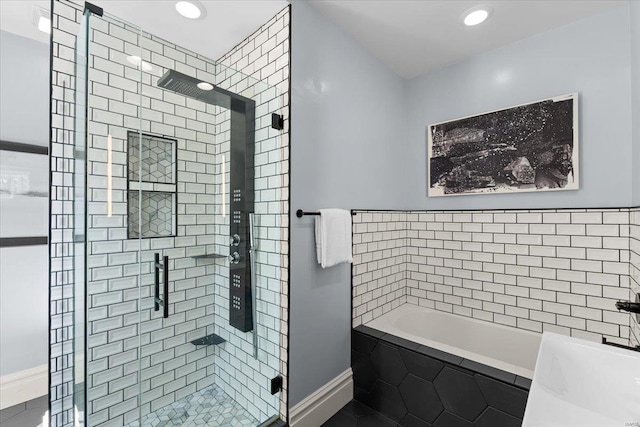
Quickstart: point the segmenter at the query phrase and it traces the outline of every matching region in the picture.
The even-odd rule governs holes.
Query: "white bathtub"
[[[367,323],[366,326],[430,347],[506,371],[532,380],[534,369],[542,335],[540,334],[514,328],[408,304],[405,304]]]

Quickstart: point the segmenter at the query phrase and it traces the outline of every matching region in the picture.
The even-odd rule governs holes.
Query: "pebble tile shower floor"
[[[190,427],[236,427],[255,426],[259,424],[258,420],[253,417],[239,404],[217,386],[213,385],[179,400],[144,417],[141,424],[137,422],[131,423],[126,427],[167,427],[171,426]]]

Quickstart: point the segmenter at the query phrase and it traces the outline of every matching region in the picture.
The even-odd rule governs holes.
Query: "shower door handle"
[[[160,254],[155,252],[154,257],[154,311],[159,311],[162,301],[159,296],[159,291],[160,293],[159,286],[160,288],[159,281],[160,259]]]
[[[159,311],[161,303],[163,306],[163,317],[168,319],[169,313],[169,257],[164,255],[162,264],[159,262],[160,258],[160,254],[155,252],[154,261],[154,311]],[[159,271],[163,270],[163,298],[160,298]]]
[[[256,256],[255,252],[256,248],[255,233],[254,227],[255,221],[254,213],[249,213],[249,252],[251,276],[251,287],[253,335],[253,357],[257,359],[258,357],[258,346],[257,323],[257,285],[256,262]]]
[[[163,291],[164,313],[164,318],[169,318],[169,257],[164,255],[163,260],[163,283],[164,287]]]

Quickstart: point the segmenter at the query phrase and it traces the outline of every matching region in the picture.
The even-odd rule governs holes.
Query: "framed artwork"
[[[428,197],[443,196],[542,191],[575,190],[579,188],[578,125],[578,94],[574,93],[467,117],[429,125],[427,131],[428,172],[427,181]]]

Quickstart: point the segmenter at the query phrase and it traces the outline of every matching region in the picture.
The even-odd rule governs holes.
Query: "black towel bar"
[[[299,219],[300,218],[303,216],[318,216],[321,214],[318,212],[306,212],[301,209],[299,209],[296,211],[296,215]],[[357,215],[355,214],[357,213],[352,211],[351,213],[353,217],[354,216]]]
[[[607,341],[606,337],[602,336],[602,344],[613,346],[615,347],[627,349],[633,351],[640,352],[640,345],[638,346],[632,347]]]

